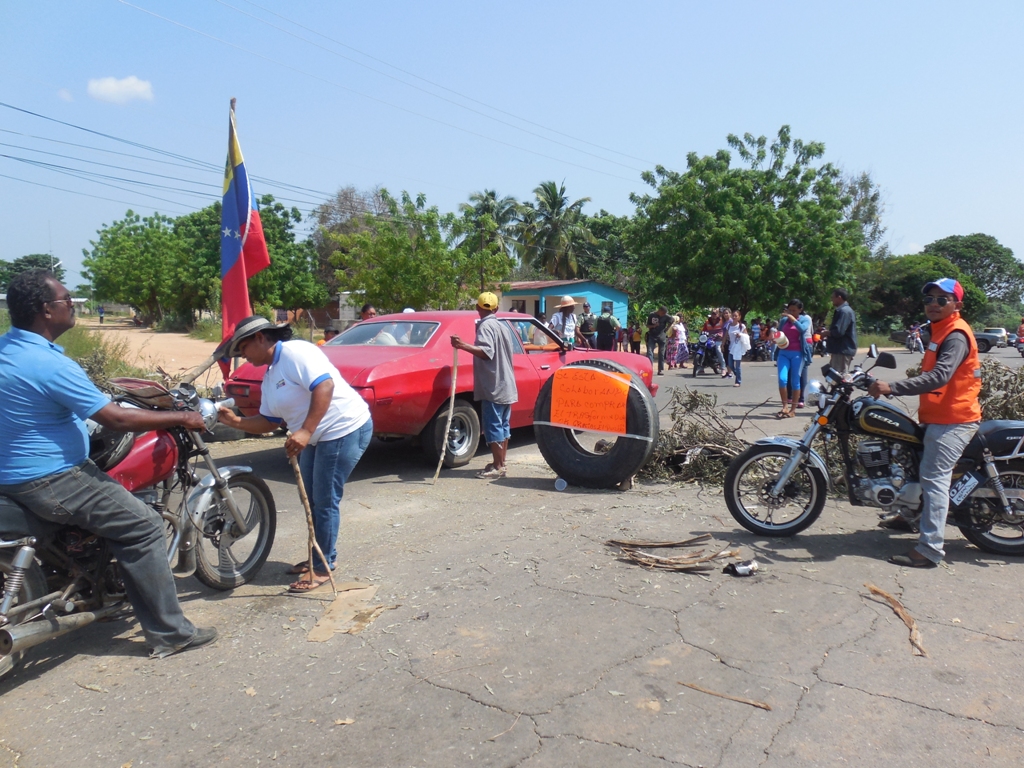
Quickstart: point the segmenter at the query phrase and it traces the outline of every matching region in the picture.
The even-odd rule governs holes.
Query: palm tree
[[[494,244],[507,254],[512,255],[515,244],[515,227],[519,219],[519,203],[513,196],[498,197],[496,191],[486,189],[482,192],[472,193],[469,197],[469,202],[460,204],[460,210],[465,218],[471,223],[473,234],[467,233],[467,240],[474,239],[473,243],[468,243],[472,249],[482,249],[487,245]],[[485,216],[490,218],[490,222],[485,221]]]
[[[520,247],[525,258],[552,276],[563,279],[576,277],[579,271],[578,256],[586,244],[595,242],[595,238],[582,220],[581,207],[591,199],[586,196],[570,203],[566,193],[564,182],[558,186],[553,180],[541,183],[534,191],[536,203],[520,214],[523,223],[520,232]]]

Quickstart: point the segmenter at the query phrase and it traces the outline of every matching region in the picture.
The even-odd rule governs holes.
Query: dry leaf
[[[245,688],[245,692],[248,696],[253,697],[257,695],[257,693],[254,687],[250,687],[246,689]]]
[[[102,693],[107,693],[107,690],[95,684],[85,684],[76,681],[76,684],[83,689],[95,692]]]
[[[354,719],[350,718],[346,718],[342,719],[337,719],[334,721],[334,725],[346,725],[354,723]]]

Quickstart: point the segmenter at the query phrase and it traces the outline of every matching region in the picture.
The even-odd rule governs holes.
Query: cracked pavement
[[[718,493],[685,486],[646,483],[629,492],[553,491],[553,478],[527,432],[513,434],[509,478],[491,483],[472,478],[485,456],[429,485],[432,471],[409,445],[374,443],[346,488],[337,578],[378,584],[375,601],[390,607],[361,633],[313,643],[305,637],[332,598],[329,589],[302,596],[283,596],[286,565],[304,556],[305,526],[278,438],[216,446],[216,455],[252,465],[272,486],[279,509],[278,540],[257,582],[229,593],[213,593],[191,578],[178,583],[187,614],[199,624],[215,624],[222,634],[215,646],[150,662],[132,618],[98,624],[30,651],[28,662],[0,684],[0,767],[192,765],[431,766],[767,766],[856,765],[1017,766],[1024,748],[1024,718],[1016,690],[1024,675],[1019,563],[977,551],[950,528],[946,568],[921,571],[899,569],[883,559],[908,547],[912,537],[877,530],[874,511],[831,501],[815,526],[793,539],[760,539],[735,525]],[[680,539],[706,532],[762,564],[751,578],[649,571],[622,560],[602,543],[609,538]],[[867,581],[899,597],[919,625],[929,657],[912,656],[907,629],[887,604],[868,594]],[[680,682],[771,705],[770,712],[687,688]]]

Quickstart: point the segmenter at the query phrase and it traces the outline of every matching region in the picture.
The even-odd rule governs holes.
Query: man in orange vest
[[[931,324],[931,340],[925,351],[920,376],[889,384],[876,380],[868,391],[874,398],[888,394],[921,396],[918,419],[925,427],[924,447],[920,465],[920,478],[923,496],[923,509],[919,524],[920,536],[917,546],[908,553],[890,557],[892,563],[910,567],[934,567],[942,562],[945,524],[949,506],[949,494],[953,468],[977,430],[982,417],[978,396],[982,387],[977,345],[970,326],[960,317],[965,290],[957,280],[949,277],[927,283],[923,288],[925,313]],[[883,521],[883,527],[896,527],[888,521]]]

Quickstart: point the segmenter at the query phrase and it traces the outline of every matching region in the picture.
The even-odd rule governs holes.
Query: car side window
[[[518,342],[517,352],[528,354],[543,352],[559,351],[560,346],[557,340],[546,328],[535,321],[525,320],[506,320],[513,333],[512,334]]]

